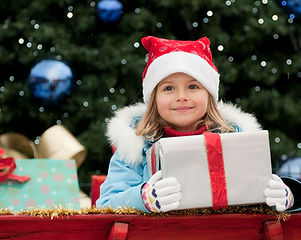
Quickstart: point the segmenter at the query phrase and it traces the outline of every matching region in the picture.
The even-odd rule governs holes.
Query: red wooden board
[[[178,216],[154,217],[138,215],[97,214],[96,214],[91,214],[87,215],[78,215],[74,216],[53,218],[45,217],[44,218],[25,216],[11,216],[13,215],[0,216],[0,239],[15,239],[19,240],[30,239],[34,240],[49,239],[62,240],[93,239],[127,239],[132,240],[137,239],[154,239],[158,240],[163,239],[182,239],[225,240],[242,240],[263,239],[264,227],[266,221],[277,220],[272,217],[267,215],[239,214],[232,214],[200,216]],[[284,240],[301,240],[301,213],[291,215],[287,221],[281,222],[283,237]],[[114,238],[114,233],[120,234],[116,238]]]

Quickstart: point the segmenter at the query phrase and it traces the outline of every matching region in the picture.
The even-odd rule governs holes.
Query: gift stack
[[[47,130],[42,134],[38,145],[36,145],[23,135],[16,133],[8,133],[0,135],[0,209],[4,208],[9,210],[16,211],[37,208],[41,209],[62,208],[75,209],[80,210],[81,207],[89,207],[91,204],[90,199],[84,194],[80,192],[77,173],[77,169],[82,163],[86,157],[87,151],[67,129],[61,125],[55,125]]]

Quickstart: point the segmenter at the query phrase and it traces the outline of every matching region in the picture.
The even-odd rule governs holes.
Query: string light
[[[225,48],[221,45],[218,46],[218,51],[223,51],[224,49]]]
[[[244,29],[246,32],[250,31],[250,26],[246,26],[248,25],[244,26]]]
[[[266,67],[267,64],[266,61],[261,61],[260,65],[263,67]]]
[[[273,15],[272,18],[273,21],[277,21],[278,20],[278,16],[277,15]]]
[[[287,59],[286,62],[287,65],[291,65],[292,64],[292,60],[291,59]]]
[[[232,5],[231,4],[231,1],[228,0],[224,3],[228,6]]]
[[[36,145],[38,145],[40,140],[40,136],[37,136],[34,142],[35,142]]]
[[[258,12],[258,8],[256,7],[254,7],[253,9],[252,7],[252,11],[254,14]]]
[[[213,14],[214,13],[210,10],[208,11],[207,12],[207,16],[211,17]]]
[[[258,23],[261,24],[265,23],[264,22],[264,21],[261,17],[259,20],[258,18]]]

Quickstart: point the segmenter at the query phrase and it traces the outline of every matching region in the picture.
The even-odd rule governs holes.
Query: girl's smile
[[[186,112],[192,109],[192,107],[185,106],[181,106],[181,107],[174,108],[175,111],[182,112]]]
[[[202,85],[202,84],[189,75],[182,73],[175,73],[170,75],[164,79],[158,84],[156,97],[156,101],[159,115],[176,130],[186,132],[191,131],[195,131],[197,125],[199,121],[205,114],[207,110],[208,98],[208,92]]]

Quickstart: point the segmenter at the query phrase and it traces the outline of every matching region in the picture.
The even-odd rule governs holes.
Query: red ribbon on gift
[[[203,136],[205,140],[207,152],[207,158],[210,178],[212,195],[212,206],[214,210],[228,207],[227,189],[225,173],[223,156],[221,140],[220,135],[216,133],[204,132]]]
[[[4,158],[0,159],[0,184],[4,182],[8,179],[13,180],[19,182],[25,182],[31,179],[30,178],[30,177],[25,176],[21,176],[14,174],[13,173],[13,172],[16,168],[16,164],[14,158],[10,157],[6,158]],[[4,153],[4,152],[1,148],[0,151],[0,158]]]
[[[156,172],[156,160],[155,149],[155,145],[154,143],[151,149],[151,166],[152,174],[153,176]]]

